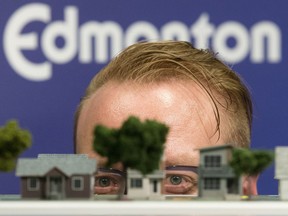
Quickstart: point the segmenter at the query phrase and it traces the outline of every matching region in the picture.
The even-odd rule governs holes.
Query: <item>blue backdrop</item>
[[[73,114],[81,96],[90,79],[117,53],[130,44],[143,39],[149,40],[166,39],[189,40],[200,48],[211,47],[244,78],[252,93],[255,107],[252,147],[273,149],[276,145],[288,145],[287,119],[288,101],[287,69],[288,15],[287,10],[288,2],[267,0],[234,1],[226,0],[219,1],[211,0],[153,0],[139,1],[131,0],[121,1],[117,0],[55,1],[19,1],[0,0],[0,39],[2,43],[0,54],[0,126],[10,119],[15,118],[19,120],[21,126],[30,130],[33,135],[33,146],[20,157],[36,157],[38,153],[72,153]],[[272,166],[260,176],[259,189],[260,194],[277,194],[277,182],[274,178],[274,166]],[[19,193],[19,180],[11,173],[0,173],[0,194]]]

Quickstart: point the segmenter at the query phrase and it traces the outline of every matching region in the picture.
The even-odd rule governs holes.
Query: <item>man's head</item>
[[[197,166],[199,162],[199,155],[197,149],[207,146],[231,143],[238,147],[248,147],[250,142],[250,134],[252,118],[252,106],[249,92],[238,76],[228,67],[224,64],[210,51],[195,49],[189,42],[165,41],[161,42],[148,42],[138,43],[127,48],[94,77],[87,89],[76,113],[75,120],[75,145],[77,153],[85,153],[97,158],[100,164],[105,163],[105,160],[92,151],[93,131],[95,124],[103,124],[110,127],[119,127],[126,118],[131,115],[137,116],[141,119],[155,119],[167,124],[170,128],[165,149],[165,161],[167,166],[174,165],[186,165]],[[116,168],[121,168],[121,165],[115,165]]]

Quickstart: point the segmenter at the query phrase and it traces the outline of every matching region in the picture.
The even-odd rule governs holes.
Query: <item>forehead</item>
[[[173,165],[177,164],[188,165],[195,165],[198,160],[198,149],[205,146],[214,144],[218,141],[214,139],[216,124],[212,103],[208,96],[199,86],[192,82],[184,81],[175,82],[166,82],[143,85],[128,82],[124,83],[109,82],[96,91],[85,103],[79,117],[77,132],[77,152],[91,154],[93,135],[93,129],[96,124],[102,124],[107,126],[116,128],[121,126],[122,122],[131,115],[137,116],[141,119],[154,119],[167,124],[170,128],[165,149],[165,154],[167,165]]]
[[[159,119],[159,117],[163,115],[163,111],[170,114],[169,116],[176,116],[171,112],[176,110],[180,113],[185,115],[187,118],[193,114],[193,112],[202,112],[202,109],[213,112],[212,103],[207,94],[197,85],[193,82],[183,81],[171,82],[164,82],[152,84],[138,84],[131,82],[120,83],[114,82],[109,82],[96,91],[84,105],[82,112],[86,112],[94,116],[94,115],[98,116],[103,114],[105,115],[109,114],[110,121],[116,121],[120,123],[131,114],[144,118],[154,118]]]

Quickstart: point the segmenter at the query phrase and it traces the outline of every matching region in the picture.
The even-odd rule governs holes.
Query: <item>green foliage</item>
[[[21,129],[18,125],[17,121],[13,120],[12,120],[8,122],[7,122],[5,126],[1,127],[0,128],[0,170],[3,171],[10,171],[14,169],[16,160],[21,153],[26,149],[31,146],[32,139],[29,131]]]
[[[119,129],[112,129],[99,125],[95,127],[94,134],[94,142],[93,146],[95,151],[101,155],[107,157],[108,159],[106,166],[110,167],[113,163],[122,162],[126,168],[127,167],[138,170],[144,175],[149,173],[158,168],[163,152],[167,134],[169,129],[166,125],[153,120],[146,120],[145,122],[141,122],[137,117],[131,116],[125,121]]]
[[[108,156],[109,154],[109,160],[107,164],[109,167],[113,164],[119,161],[120,146],[118,144],[117,135],[118,135],[116,130],[115,129],[111,129],[101,125],[97,125],[94,130],[94,137],[97,137],[97,139],[94,139],[94,150],[98,153],[103,156]]]
[[[252,151],[248,149],[238,148],[237,148],[233,150],[233,157],[231,161],[230,160],[230,165],[232,166],[237,176],[238,175],[244,174],[251,175],[255,175],[261,173],[273,160],[274,156],[272,152],[266,151]]]
[[[274,159],[274,153],[273,153],[269,151],[255,151],[254,153],[254,157],[257,162],[257,163],[254,168],[254,174],[260,173],[268,166],[269,166]]]

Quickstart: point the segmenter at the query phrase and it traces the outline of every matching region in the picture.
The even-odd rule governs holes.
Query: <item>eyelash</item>
[[[196,191],[197,193],[197,187],[198,183],[197,180],[194,179],[188,176],[176,174],[170,174],[166,176],[165,181],[165,189],[167,193],[176,194],[194,194]],[[179,177],[181,178],[181,182],[178,183],[180,184],[174,184],[171,182],[171,178],[175,176]],[[183,182],[184,180],[184,184]]]

